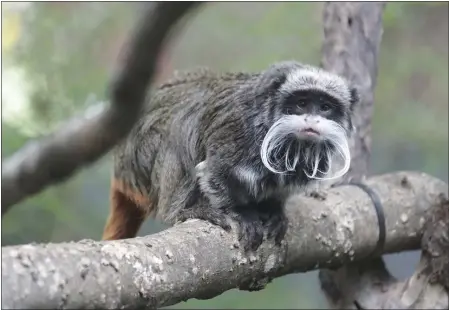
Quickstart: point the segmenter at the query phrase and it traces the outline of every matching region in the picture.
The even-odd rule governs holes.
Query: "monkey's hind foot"
[[[183,209],[177,217],[177,221],[183,222],[189,219],[199,219],[210,222],[212,224],[220,227],[229,233],[231,230],[231,225],[229,224],[227,216],[221,210],[217,209],[210,208],[192,207],[193,208]]]

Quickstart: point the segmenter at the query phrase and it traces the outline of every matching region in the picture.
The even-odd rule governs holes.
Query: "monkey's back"
[[[114,177],[115,187],[122,192],[126,193],[132,199],[139,202],[152,215],[163,213],[160,204],[166,204],[168,197],[179,182],[182,175],[189,174],[200,157],[204,156],[201,152],[202,144],[201,127],[202,117],[207,109],[211,109],[211,98],[216,98],[224,90],[235,87],[256,75],[249,73],[215,73],[207,69],[198,69],[194,71],[175,73],[174,77],[151,91],[151,94],[142,110],[142,114],[126,139],[115,148],[114,155]],[[161,187],[163,193],[161,198]]]

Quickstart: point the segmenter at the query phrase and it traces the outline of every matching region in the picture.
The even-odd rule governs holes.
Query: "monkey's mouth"
[[[318,136],[321,134],[318,131],[312,128],[308,127],[309,128],[305,128],[300,131],[300,133],[306,136]]]

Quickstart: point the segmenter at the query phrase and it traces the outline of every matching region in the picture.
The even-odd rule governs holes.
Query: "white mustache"
[[[262,161],[266,168],[274,173],[281,174],[294,170],[301,159],[305,162],[305,168],[309,168],[313,171],[310,175],[304,168],[304,173],[310,178],[322,180],[330,180],[342,177],[348,172],[350,165],[351,159],[348,140],[346,130],[339,124],[331,120],[319,116],[303,115],[285,115],[271,126],[262,143],[260,154]],[[300,158],[301,138],[300,134],[301,129],[312,128],[321,134],[313,140],[314,147],[305,149],[303,153],[305,158]],[[280,164],[282,158],[278,159],[279,153],[290,135],[295,136],[299,145],[294,156],[290,156],[293,141],[287,146],[287,150],[284,155],[283,163],[285,167],[286,171],[279,171],[274,167]],[[329,167],[327,171],[322,171],[318,169],[319,163],[323,157],[327,159]],[[343,164],[341,168],[335,171],[333,165],[340,159]],[[326,145],[320,142],[325,141],[333,146],[334,150],[329,149]],[[316,176],[319,171],[324,177]],[[306,121],[306,118],[312,119],[312,123]],[[279,160],[279,162],[273,162],[272,158]]]

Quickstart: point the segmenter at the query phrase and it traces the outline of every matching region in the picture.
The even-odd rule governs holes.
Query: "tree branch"
[[[374,104],[374,92],[376,85],[378,66],[377,62],[383,30],[382,23],[382,15],[386,3],[366,2],[327,2],[324,7],[323,15],[324,35],[321,64],[323,68],[346,77],[357,85],[362,102],[356,107],[353,123],[357,130],[351,141],[351,167],[346,178],[359,178],[367,174],[371,147],[371,122]]]
[[[315,193],[313,197],[293,196],[287,203],[287,214],[290,220],[286,240],[281,249],[266,241],[256,253],[246,257],[238,247],[237,236],[234,232],[229,234],[218,227],[199,220],[191,220],[154,235],[127,240],[95,242],[90,240],[74,243],[11,246],[2,248],[2,292],[3,308],[51,308],[55,307],[76,308],[134,308],[144,306],[154,308],[171,305],[190,298],[209,299],[235,287],[248,290],[260,289],[273,278],[289,273],[306,271],[322,267],[336,267],[354,260],[359,260],[370,254],[376,244],[378,235],[377,218],[370,199],[361,189],[349,185],[331,189],[325,193]],[[370,178],[366,183],[380,195],[386,213],[387,235],[384,252],[388,253],[419,248],[424,217],[440,195],[448,196],[447,184],[426,174],[409,172],[399,172]]]
[[[96,109],[91,113],[86,113],[84,118],[73,120],[68,125],[52,135],[38,141],[31,141],[2,164],[2,215],[13,205],[26,198],[41,191],[50,185],[63,181],[75,173],[78,169],[95,161],[108,151],[122,138],[129,132],[139,114],[140,109],[147,93],[147,89],[155,72],[157,57],[168,34],[178,20],[198,3],[192,2],[153,2],[145,5],[144,13],[132,35],[128,43],[127,53],[123,55],[123,61],[111,83],[109,92],[110,104],[106,109]]]

